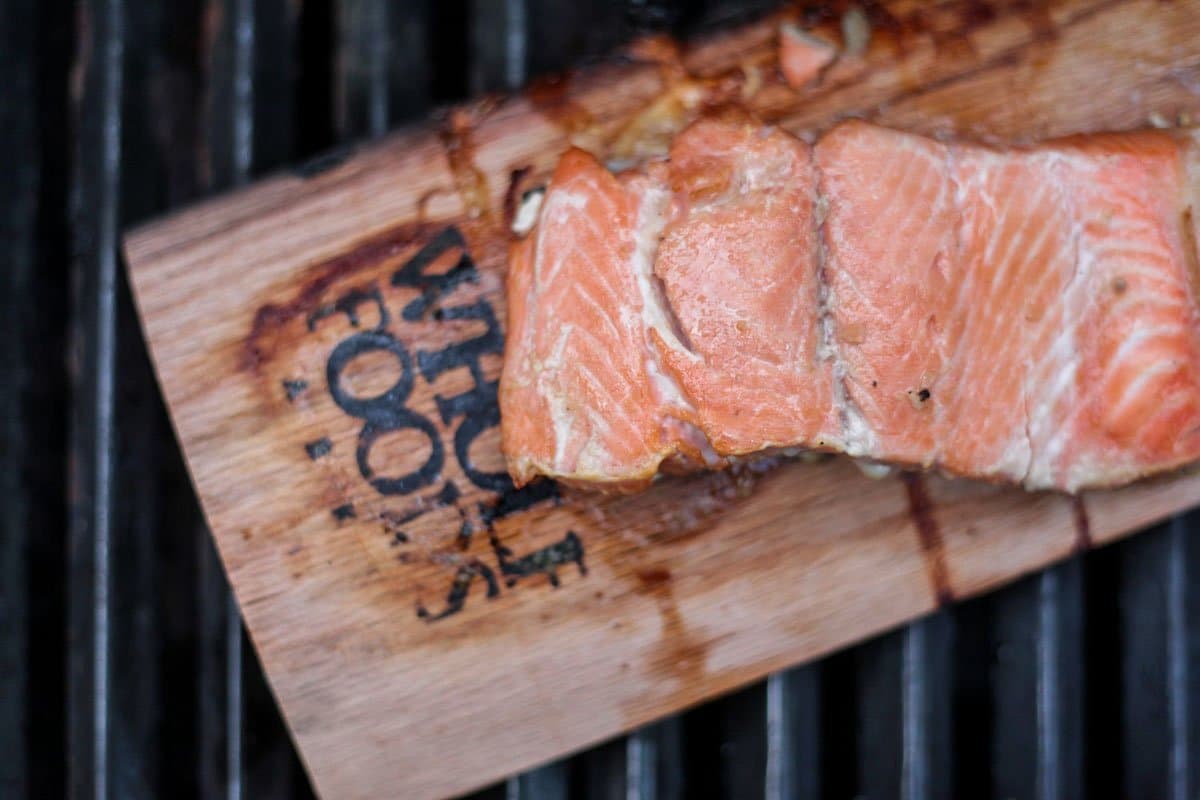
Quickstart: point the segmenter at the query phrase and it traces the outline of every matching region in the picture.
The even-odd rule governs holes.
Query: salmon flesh
[[[1181,130],[1085,135],[1008,149],[930,139],[857,121],[841,123],[812,146],[785,132],[742,117],[701,119],[675,138],[668,159],[615,175],[581,149],[565,153],[548,185],[535,228],[512,249],[508,277],[508,334],[500,393],[502,441],[509,471],[519,485],[541,476],[597,489],[635,490],[665,471],[713,468],[772,453],[838,452],[867,461],[1071,492],[1124,483],[1200,459],[1200,336],[1196,207],[1200,183],[1200,136]]]

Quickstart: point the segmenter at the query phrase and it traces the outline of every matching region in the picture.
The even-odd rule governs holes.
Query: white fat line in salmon
[[[657,347],[649,334],[652,330],[666,346],[680,352],[689,351],[677,337],[665,296],[653,272],[653,267],[667,218],[667,207],[671,200],[671,193],[667,187],[654,184],[646,191],[637,216],[635,240],[630,267],[639,291],[642,323],[646,332],[646,369],[651,378],[653,388],[665,405],[691,410],[692,406],[680,384],[663,369]]]
[[[832,311],[834,290],[829,279],[828,270],[829,247],[827,237],[826,219],[829,213],[829,199],[823,191],[823,176],[814,152],[810,150],[810,162],[815,174],[814,188],[816,197],[812,216],[815,236],[816,276],[818,284],[818,314],[821,356],[829,360],[832,366],[832,393],[839,412],[841,424],[840,438],[827,442],[830,446],[854,458],[866,457],[874,452],[876,444],[874,431],[848,390],[847,383],[849,379],[836,334],[836,325]]]

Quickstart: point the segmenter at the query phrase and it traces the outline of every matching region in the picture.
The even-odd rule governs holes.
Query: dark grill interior
[[[304,797],[311,792],[228,592],[150,370],[117,250],[122,228],[355,138],[373,136],[476,92],[517,87],[533,76],[600,55],[641,30],[669,28],[684,33],[721,25],[768,3],[565,0],[171,0],[0,0],[0,253],[0,371],[3,530],[0,546],[0,797]],[[1200,566],[1192,515],[912,626],[489,790],[483,796],[529,798],[826,797],[1197,797],[1200,595],[1190,585]]]

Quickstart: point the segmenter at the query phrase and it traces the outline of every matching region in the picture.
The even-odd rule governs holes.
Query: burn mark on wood
[[[288,401],[293,402],[308,389],[308,382],[302,379],[291,379],[282,381],[283,388]]]
[[[585,550],[582,541],[574,531],[568,531],[563,539],[516,559],[511,549],[501,543],[494,533],[490,537],[490,541],[499,563],[502,575],[506,576],[506,584],[510,587],[514,586],[520,578],[538,574],[545,574],[551,586],[556,588],[561,584],[556,571],[559,567],[574,563],[578,568],[580,575],[587,575],[587,570],[584,561]]]
[[[1059,35],[1058,29],[1046,4],[1037,2],[1024,3],[1024,12],[1023,16],[1032,31],[1035,41],[1040,42],[1055,41]]]
[[[503,335],[490,303],[484,299],[471,304],[443,309],[440,318],[446,320],[476,320],[485,323],[485,332],[477,337],[452,344],[438,351],[419,351],[418,364],[424,378],[432,384],[444,371],[464,366],[468,367],[478,386],[485,382],[482,366],[478,361],[481,356],[487,354],[499,354],[503,352]]]
[[[465,239],[456,227],[448,227],[436,236],[400,269],[391,276],[390,282],[392,286],[417,288],[422,294],[407,304],[401,312],[402,318],[407,321],[419,321],[442,296],[450,293],[464,282],[478,283],[478,271],[466,247]],[[427,271],[443,256],[456,250],[461,252],[453,267],[441,274],[432,274]]]
[[[356,153],[357,149],[355,145],[345,145],[316,156],[292,168],[292,173],[301,178],[310,179],[335,168],[345,163]]]
[[[299,291],[292,300],[282,304],[265,304],[256,311],[250,330],[244,341],[240,366],[243,371],[256,372],[274,356],[273,349],[264,342],[264,338],[298,316],[309,313],[315,309],[324,294],[339,280],[393,257],[422,238],[429,231],[426,225],[419,223],[405,223],[364,241],[345,254],[317,264],[311,268]]]
[[[1075,495],[1072,499],[1073,518],[1076,536],[1075,541],[1075,550],[1080,553],[1093,548],[1094,544],[1091,532],[1090,518],[1085,505],[1082,495]]]
[[[989,58],[974,60],[969,68],[937,80],[928,81],[921,85],[908,87],[876,104],[874,108],[879,110],[941,91],[950,86],[961,83],[991,71],[1016,67],[1060,38],[1065,31],[1078,27],[1110,7],[1107,3],[1098,4],[1058,23],[1054,21],[1048,12],[1034,3],[1023,3],[1011,10],[1015,12],[1026,11],[1025,21],[1031,30],[1030,41],[1020,43]],[[958,33],[964,36],[968,33],[993,21],[997,16],[983,10],[962,16]]]
[[[461,497],[461,493],[456,483],[452,480],[447,480],[436,494],[431,497],[419,498],[416,505],[404,510],[385,510],[379,515],[388,531],[395,531],[404,525],[431,511],[454,504]]]
[[[922,475],[906,471],[901,477],[906,489],[910,516],[916,528],[920,545],[935,598],[939,608],[955,600],[944,550],[944,544],[940,529],[934,515],[934,507]]]
[[[388,530],[392,530],[413,520],[430,511],[434,507],[417,507],[402,511],[387,510],[382,512],[380,516]]]
[[[898,54],[904,54],[917,38],[929,35],[939,56],[947,50],[962,51],[966,56],[975,54],[967,34],[995,20],[996,12],[992,4],[986,0],[970,0],[936,8],[931,4],[919,4],[903,15],[897,15],[882,2],[846,3],[835,4],[839,18],[852,5],[860,5],[866,12],[872,31],[893,45]]]
[[[669,570],[663,567],[635,568],[634,573],[641,583],[641,588],[646,591],[653,591],[663,586],[669,582],[671,578],[671,574]]]
[[[973,0],[969,2],[964,2],[958,7],[959,15],[959,22],[958,27],[961,34],[981,27],[992,22],[996,19],[996,10],[992,3],[987,0]]]
[[[318,323],[324,319],[338,313],[344,314],[352,326],[356,328],[360,326],[360,320],[357,309],[364,303],[371,302],[375,303],[379,313],[379,323],[375,326],[375,330],[383,330],[388,324],[391,319],[380,292],[376,287],[370,289],[352,289],[339,297],[335,302],[321,306],[309,314],[307,321],[307,327],[310,332],[314,331]]]
[[[573,99],[569,91],[573,81],[571,74],[550,75],[535,80],[525,89],[525,95],[533,108],[568,135],[589,128],[596,121],[591,113]]]
[[[443,445],[436,429],[427,419],[417,413],[402,409],[393,414],[389,426],[383,428],[368,421],[361,430],[355,454],[360,473],[378,493],[385,495],[405,495],[436,482],[441,474],[445,458]],[[369,462],[370,451],[381,436],[400,430],[415,430],[425,436],[430,444],[430,454],[424,463],[404,475],[377,475]]]
[[[435,497],[435,501],[443,506],[449,505],[454,503],[460,498],[461,493],[456,484],[452,481],[446,481],[442,488]]]
[[[469,216],[486,218],[492,217],[487,179],[484,173],[475,163],[475,152],[472,140],[472,132],[479,119],[489,108],[483,104],[478,104],[474,107],[453,109],[448,116],[446,125],[439,134],[458,193]]]
[[[356,334],[340,342],[330,355],[326,365],[326,379],[334,402],[348,415],[374,423],[381,428],[391,427],[397,413],[404,410],[404,404],[412,390],[414,379],[412,359],[402,343],[386,331],[364,331]],[[400,367],[400,373],[393,384],[383,393],[373,397],[362,398],[347,392],[341,384],[341,374],[349,364],[360,356],[377,352],[386,353],[394,358]]]
[[[504,345],[503,333],[489,303],[481,300],[473,304],[445,309],[446,319],[469,319],[483,321],[487,329],[481,336],[453,344],[434,352],[419,351],[417,357],[422,376],[431,384],[446,371],[466,367],[472,376],[472,388],[449,398],[437,393],[434,399],[443,423],[449,427],[459,416],[463,418],[454,433],[454,453],[462,469],[473,484],[488,491],[503,493],[512,489],[512,482],[506,471],[485,472],[476,467],[470,456],[470,448],[480,434],[499,425],[498,382],[486,379],[481,360],[485,354],[502,354]]]
[[[328,454],[332,449],[332,441],[327,437],[323,437],[314,441],[305,444],[304,447],[309,458],[314,461]]]
[[[417,616],[429,623],[443,619],[461,611],[465,604],[472,584],[477,577],[482,577],[487,585],[487,599],[493,599],[499,595],[500,589],[494,571],[489,567],[476,559],[472,559],[458,568],[447,595],[445,608],[436,614],[431,612],[418,600],[416,607]]]
[[[332,516],[338,521],[342,521],[356,517],[356,512],[352,504],[347,503],[336,507],[331,511]]]
[[[497,520],[545,501],[553,501],[557,504],[561,499],[559,488],[556,483],[546,480],[538,480],[519,489],[511,489],[492,502],[479,504],[478,508],[482,523],[489,527]]]
[[[528,84],[525,90],[526,97],[535,110],[544,112],[548,108],[562,104],[568,100],[568,91],[571,85],[571,75],[565,74],[554,74],[536,78]]]
[[[632,591],[652,599],[660,615],[661,629],[658,645],[653,651],[651,669],[653,673],[677,682],[681,685],[692,685],[706,678],[708,654],[713,642],[686,622],[682,614],[674,592],[671,570],[661,563],[635,565],[630,574],[633,580]]]
[[[969,0],[931,9],[933,4],[916,4],[912,11],[899,16],[884,3],[877,0],[842,0],[838,2],[806,3],[800,11],[799,21],[803,28],[838,22],[850,8],[859,8],[865,13],[873,35],[891,44],[898,54],[904,54],[917,37],[930,35],[936,48],[954,38],[965,40],[968,34],[994,21],[998,17],[995,4],[986,0]],[[1031,8],[1035,3],[1023,3],[1024,8]],[[952,14],[955,19],[936,19]]]
[[[461,522],[460,528],[456,538],[457,545],[460,550],[466,551],[470,546],[474,531],[474,527],[469,519],[464,518]]]
[[[356,458],[360,473],[381,495],[407,494],[435,482],[440,475],[444,462],[444,449],[438,431],[428,419],[404,405],[413,386],[414,378],[412,360],[403,344],[386,331],[371,330],[357,333],[339,343],[329,356],[326,367],[327,385],[334,401],[344,413],[365,421],[358,435]],[[370,464],[370,450],[382,435],[404,430],[415,430],[429,440],[430,453],[426,461],[414,470],[399,476],[377,476]],[[391,354],[401,366],[400,374],[390,388],[376,397],[363,398],[350,394],[341,385],[341,375],[347,365],[359,356],[372,352],[385,352]]]
[[[519,205],[518,199],[525,200],[521,187],[532,171],[532,166],[526,165],[515,169],[511,170],[504,200],[504,226],[506,230],[511,230]]]

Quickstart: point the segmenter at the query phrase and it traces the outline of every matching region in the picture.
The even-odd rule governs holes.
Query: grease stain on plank
[[[942,534],[934,514],[934,506],[922,474],[907,472],[901,475],[907,495],[909,515],[916,529],[936,603],[941,607],[953,602],[955,597],[952,587]]]

